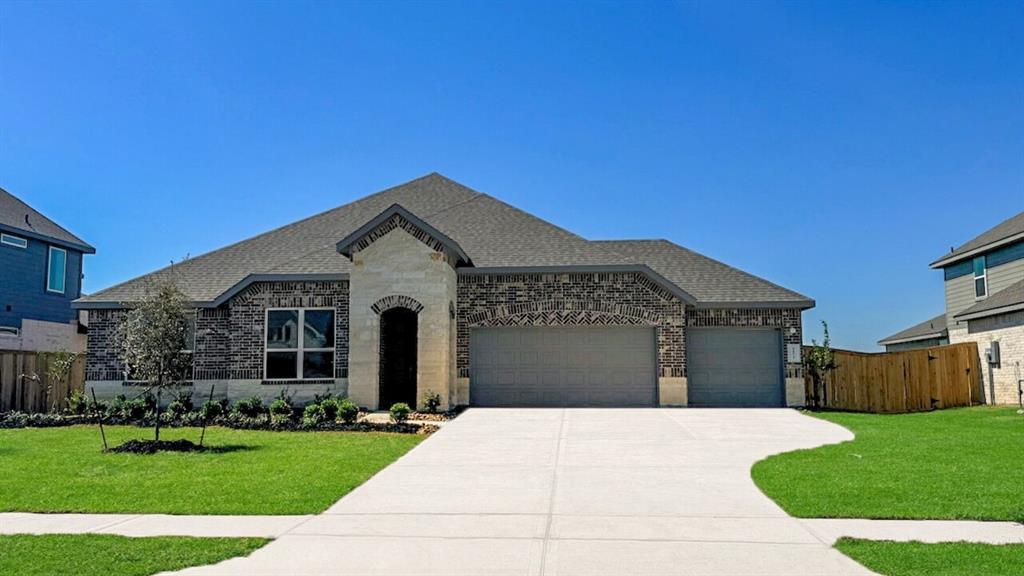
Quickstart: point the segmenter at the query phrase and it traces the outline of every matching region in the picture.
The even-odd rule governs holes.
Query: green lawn
[[[145,576],[165,571],[215,563],[230,558],[248,554],[265,544],[268,540],[253,538],[200,538],[180,537],[134,538],[111,535],[0,535],[0,576],[46,576],[61,575],[92,576]]]
[[[423,440],[419,435],[351,432],[272,432],[211,428],[207,429],[206,444],[219,450],[201,453],[163,453],[148,455],[103,453],[98,428],[94,426],[0,430],[0,511],[45,512],[213,514],[304,514],[320,512]],[[151,438],[152,430],[129,427],[105,427],[111,447],[130,438]],[[161,432],[162,439],[188,438],[198,442],[199,429],[168,429]]]
[[[836,543],[836,548],[871,570],[887,576],[1007,576],[1024,574],[1024,544],[1000,545],[969,543],[964,542],[929,544],[913,542],[871,541],[843,538]]]
[[[792,515],[802,517],[894,518],[915,519],[966,519],[1024,521],[1024,416],[1018,415],[1013,407],[979,407],[900,415],[881,415],[822,412],[813,415],[844,426],[855,433],[855,441],[774,456],[755,464],[751,473],[759,488]]]

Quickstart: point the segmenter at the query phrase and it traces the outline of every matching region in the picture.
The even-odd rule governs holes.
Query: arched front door
[[[379,409],[389,409],[394,403],[403,402],[415,409],[417,396],[417,340],[418,314],[412,310],[402,307],[395,307],[382,312],[380,316],[380,334]]]

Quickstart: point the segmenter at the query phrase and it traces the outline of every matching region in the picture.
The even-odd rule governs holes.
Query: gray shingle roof
[[[972,306],[965,310],[955,315],[955,318],[976,317],[981,317],[999,314],[1024,305],[1024,278]]]
[[[0,188],[0,228],[14,232],[20,232],[30,236],[48,240],[80,250],[87,253],[95,253],[95,249],[83,240],[51,220],[4,189]]]
[[[947,325],[947,318],[944,313],[938,316],[891,335],[879,341],[879,345],[894,344],[900,342],[908,342],[948,336]]]
[[[700,305],[719,305],[760,303],[766,305],[790,304],[802,307],[811,307],[815,304],[812,299],[678,245],[666,240],[617,240],[597,242],[625,256],[628,262],[644,264],[695,297]]]
[[[689,293],[691,284],[715,302],[788,302],[803,306],[814,304],[807,298],[664,241],[671,251],[659,246],[649,251],[621,243],[590,241],[507,204],[435,173],[366,197],[362,199],[175,265],[173,273],[179,286],[196,302],[212,302],[250,276],[347,274],[350,270],[351,262],[337,251],[337,243],[396,203],[458,244],[478,268],[528,268],[637,265],[651,259],[650,267]],[[144,292],[147,281],[172,273],[166,268],[79,299],[78,304],[117,303],[136,299]]]
[[[994,227],[934,261],[930,266],[934,268],[946,266],[973,255],[972,252],[1015,236],[1024,235],[1024,212],[1021,212]]]

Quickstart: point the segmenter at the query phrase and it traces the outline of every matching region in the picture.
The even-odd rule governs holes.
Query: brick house
[[[84,255],[96,253],[93,247],[4,189],[0,189],[0,349],[48,352],[62,350],[82,353],[86,347],[85,324],[79,322],[79,313],[72,308],[72,302],[81,296]]]
[[[984,394],[987,403],[1010,404],[1019,402],[1019,385],[1024,376],[1024,211],[976,237],[931,263],[931,268],[943,271],[945,294],[945,314],[879,341],[882,345],[905,344],[910,346],[929,345],[932,338],[941,338],[947,343],[977,342],[981,359]]]
[[[299,401],[329,390],[374,409],[399,401],[419,405],[427,392],[438,392],[445,406],[778,406],[804,403],[800,361],[801,312],[815,304],[808,298],[664,240],[590,241],[435,173],[339,207],[83,298],[74,304],[90,314],[86,384],[105,397],[120,393],[127,383],[111,335],[125,306],[144,293],[147,280],[171,274],[195,304],[192,382],[197,392],[237,398],[254,394],[273,398],[284,386]]]

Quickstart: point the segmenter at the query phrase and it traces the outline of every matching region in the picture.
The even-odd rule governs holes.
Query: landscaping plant
[[[409,415],[412,411],[408,404],[399,402],[392,405],[389,410],[392,421],[399,424],[406,422],[409,417]]]
[[[47,371],[47,385],[44,389],[47,396],[53,383],[66,384],[72,368],[75,362],[78,358],[78,354],[64,350],[60,350],[50,355],[49,364]],[[57,402],[53,402],[52,411],[57,411]]]
[[[324,422],[325,418],[324,410],[320,404],[309,404],[304,409],[302,422],[304,426],[310,427],[314,427]]]
[[[815,407],[819,407],[827,403],[824,384],[827,374],[836,368],[833,351],[830,346],[830,337],[827,322],[823,321],[823,342],[819,345],[816,340],[812,339],[812,345],[804,355],[804,366],[812,381],[813,403]]]
[[[427,390],[424,395],[423,404],[424,409],[427,413],[436,414],[441,404],[441,395],[431,390]]]
[[[338,414],[342,421],[347,424],[355,423],[358,417],[359,411],[359,407],[349,399],[345,398],[338,402]]]
[[[117,336],[120,359],[132,379],[146,382],[152,390],[156,390],[155,413],[155,441],[159,443],[161,422],[159,400],[166,388],[179,386],[186,378],[191,368],[191,357],[185,350],[190,347],[186,341],[189,328],[189,300],[173,281],[166,279],[150,285],[141,299],[128,310],[118,327]]]

